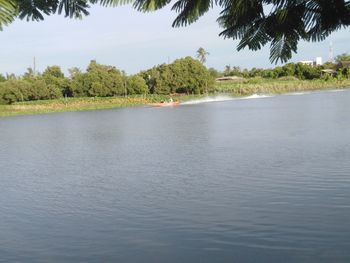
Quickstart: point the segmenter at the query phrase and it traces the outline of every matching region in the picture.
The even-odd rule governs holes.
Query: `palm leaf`
[[[9,0],[0,0],[0,30],[4,29],[3,28],[3,26],[5,26],[9,24],[14,20],[17,15],[17,7],[15,1]]]
[[[150,11],[154,11],[162,8],[171,2],[171,0],[138,0],[134,1],[134,7],[139,11],[146,12]]]
[[[172,25],[175,27],[184,26],[185,26],[192,23],[196,21],[205,13],[212,7],[212,1],[210,0],[179,0],[173,5],[172,9],[178,13],[179,13]]]

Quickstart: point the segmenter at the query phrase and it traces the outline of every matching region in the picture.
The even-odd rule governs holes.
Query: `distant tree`
[[[235,66],[231,69],[231,73],[236,76],[241,76],[242,74],[242,70],[239,66]]]
[[[131,95],[134,94],[147,94],[148,92],[148,87],[145,80],[140,76],[136,75],[132,76],[127,78],[127,93]]]
[[[224,76],[229,76],[231,71],[231,66],[230,65],[226,65],[224,71]]]
[[[70,75],[71,79],[75,74],[82,73],[81,71],[78,67],[75,67],[68,69],[68,71]]]
[[[208,52],[203,48],[201,47],[197,50],[196,55],[196,56],[201,63],[204,64],[206,63],[206,58],[209,54],[209,52]]]
[[[86,87],[85,86],[85,82],[86,74],[81,72],[75,72],[75,73],[71,78],[71,82],[69,92],[74,97],[81,97],[88,96],[88,92]]]
[[[263,71],[265,70],[258,68],[253,68],[249,71],[248,76],[251,77],[261,77],[263,75]],[[242,72],[243,76],[244,75],[246,74]]]
[[[279,66],[275,67],[272,71],[273,71],[272,75],[273,75],[277,78],[284,76],[285,76],[285,72],[282,68],[281,66]]]
[[[86,73],[82,73],[78,71],[74,72],[72,76],[71,87],[71,91],[72,95],[76,97],[89,96],[104,97],[108,96],[123,95],[124,93],[124,80],[121,71],[112,66],[98,64],[96,61],[92,60],[88,66]]]
[[[29,94],[31,86],[27,81],[21,80],[16,80],[12,79],[5,82],[0,83],[0,104],[11,104],[15,102],[21,101],[25,101],[29,99]]]
[[[217,78],[221,76],[221,73],[217,70],[216,69],[211,67],[211,68],[208,69],[209,74],[214,78]]]
[[[60,67],[56,65],[52,66],[48,66],[43,73],[42,72],[43,77],[51,77],[60,78],[64,78],[64,73],[62,72]]]
[[[26,79],[25,80],[26,82],[30,84],[28,92],[28,100],[38,100],[58,98],[56,97],[51,97],[47,85],[44,80],[40,77],[34,77]]]
[[[188,94],[193,93],[197,94],[212,90],[214,81],[213,77],[203,64],[202,64],[197,60],[190,57],[187,57],[175,60],[172,64],[162,64],[140,73],[140,74],[144,79],[149,88],[150,93],[155,94],[187,93]]]
[[[64,77],[64,74],[59,66],[48,66],[44,71],[42,74],[43,79],[50,89],[50,93],[55,94],[56,97],[58,95],[57,91],[59,90],[61,94],[61,96],[65,96],[69,97],[72,96],[72,92],[70,90],[70,81]]]
[[[2,82],[6,81],[6,79],[1,73],[0,75],[0,82]]]
[[[344,53],[339,55],[336,57],[336,62],[339,62],[337,63],[344,61],[350,61],[350,54],[348,53]]]
[[[15,80],[19,78],[13,73],[9,73],[11,74],[7,73],[6,74],[6,80]]]
[[[280,74],[280,77],[285,76],[294,76],[295,74],[295,67],[294,63],[289,63],[283,66],[282,65],[282,70],[283,72],[281,76]]]
[[[33,68],[29,67],[28,67],[26,72],[24,73],[23,78],[28,78],[26,79],[30,78],[33,78],[34,76],[34,72]]]
[[[264,78],[269,78],[274,79],[278,77],[278,73],[273,69],[267,69],[263,71],[262,76]]]
[[[336,70],[337,66],[335,63],[330,62],[326,62],[320,66],[322,67],[320,68],[325,69],[332,69]]]
[[[208,91],[212,88],[213,84],[213,78],[210,74],[208,70],[200,62],[196,60],[191,57],[187,57],[180,59],[176,60],[170,65],[170,69],[173,77],[172,86],[176,88],[176,92],[180,92],[189,94],[192,93],[197,94],[204,93]]]

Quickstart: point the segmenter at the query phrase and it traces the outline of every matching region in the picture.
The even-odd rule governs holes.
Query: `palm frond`
[[[171,0],[136,0],[133,5],[135,6],[133,7],[139,11],[146,12],[158,10],[162,8],[171,2]]]
[[[95,4],[99,3],[101,5],[106,7],[109,6],[116,7],[122,5],[129,4],[134,2],[134,0],[90,0],[90,3]]]
[[[179,0],[172,6],[172,10],[173,10],[178,13],[178,15],[172,24],[174,27],[185,26],[192,23],[196,21],[205,13],[212,7],[212,1],[210,0]]]
[[[279,59],[282,62],[287,62],[292,56],[292,52],[296,52],[297,48],[298,39],[294,37],[289,37],[285,35],[281,35],[272,40],[270,48],[270,61],[273,62],[277,63]]]
[[[9,24],[14,21],[14,20],[17,15],[17,9],[16,2],[12,0],[0,0],[0,30],[4,29],[3,28],[3,26],[5,26]]]

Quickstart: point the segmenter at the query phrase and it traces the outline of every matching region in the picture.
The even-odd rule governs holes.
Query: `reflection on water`
[[[138,108],[7,118],[0,119],[0,165],[1,169],[0,200],[0,261],[43,262],[71,261],[116,262],[349,262],[350,240],[350,91],[307,94],[302,96],[280,96],[257,100],[233,100],[217,103],[185,105],[173,108]]]

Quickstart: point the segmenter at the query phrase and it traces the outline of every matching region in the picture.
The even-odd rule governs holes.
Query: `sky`
[[[168,8],[149,13],[141,13],[136,11],[129,6],[121,6],[114,8],[106,8],[94,5],[90,10],[90,15],[80,20],[71,19],[56,15],[47,17],[41,22],[30,22],[18,20],[6,27],[0,33],[0,73],[4,74],[8,73],[23,74],[27,68],[32,66],[34,56],[36,60],[36,69],[41,72],[49,65],[59,65],[65,73],[69,68],[76,67],[85,70],[90,60],[95,60],[99,63],[115,66],[129,74],[133,74],[160,64],[170,62],[178,58],[189,56],[195,57],[197,48],[202,47],[211,54],[207,58],[206,66],[222,70],[228,65],[244,68],[260,67],[264,68],[273,67],[269,60],[269,47],[265,46],[261,51],[244,50],[237,53],[236,48],[238,42],[231,39],[225,39],[219,36],[221,29],[216,21],[219,13],[218,9],[211,10],[195,23],[187,27],[175,28],[170,27],[176,15]],[[302,60],[313,60],[317,57],[322,57],[324,62],[328,60],[330,42],[332,42],[334,55],[350,52],[350,27],[334,33],[323,42],[314,43],[300,42],[298,48],[298,54],[294,54],[290,62],[296,62]]]

